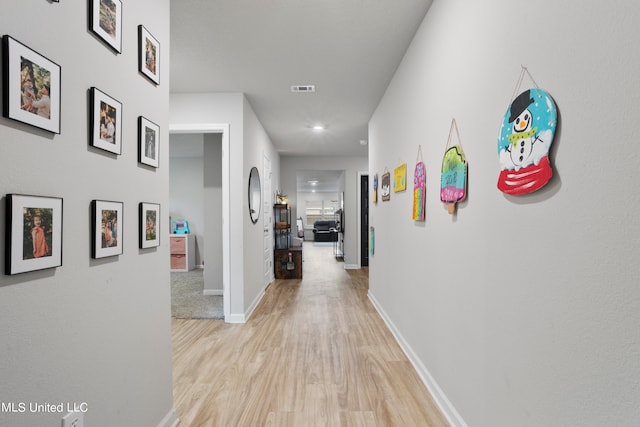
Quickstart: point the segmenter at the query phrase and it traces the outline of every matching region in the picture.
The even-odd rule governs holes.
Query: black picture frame
[[[123,253],[123,246],[122,241],[124,220],[123,215],[124,203],[116,201],[94,200],[91,203],[91,225],[92,229],[91,244],[91,254],[92,258],[96,259],[120,255]]]
[[[160,221],[161,217],[160,212],[160,204],[155,203],[141,202],[139,205],[139,248],[144,249],[156,247],[160,246]]]
[[[5,240],[5,274],[12,275],[62,266],[63,206],[63,198],[54,197],[14,194],[6,194],[6,218],[7,222]]]
[[[122,53],[122,2],[119,0],[89,0],[90,22],[90,29],[95,34],[109,47],[117,53]]]
[[[91,121],[90,126],[91,132],[90,141],[90,145],[115,154],[120,155],[122,147],[122,103],[110,96],[95,87],[90,88],[91,108]]]
[[[3,55],[3,116],[56,134],[60,134],[61,120],[61,67],[49,59],[8,35],[4,35],[2,39]]]
[[[156,38],[142,25],[138,25],[138,39],[139,43],[138,50],[138,65],[139,71],[151,81],[157,85],[160,85],[160,44]]]
[[[158,169],[159,165],[160,130],[160,126],[146,118],[142,116],[138,116],[138,162]]]

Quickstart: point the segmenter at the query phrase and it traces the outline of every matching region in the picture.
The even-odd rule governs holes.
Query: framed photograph
[[[5,259],[5,272],[9,275],[62,266],[62,232],[63,198],[10,194],[6,195],[6,215],[7,219]]]
[[[92,258],[101,258],[123,254],[122,238],[123,224],[123,202],[93,200],[91,204],[92,224]]]
[[[90,23],[91,31],[101,38],[107,45],[117,52],[121,54],[122,46],[122,2],[119,0],[89,0],[90,8]]]
[[[3,113],[4,117],[25,123],[48,131],[56,134],[60,133],[61,113],[61,67],[55,63],[9,36],[5,35],[2,40],[3,44]]]
[[[154,123],[142,116],[141,115],[138,119],[139,162],[157,168],[159,165],[159,145],[160,127]]]
[[[138,29],[139,37],[139,55],[138,59],[139,71],[157,85],[160,83],[160,44],[148,31],[144,26],[139,25]]]
[[[98,148],[117,154],[121,154],[122,138],[121,140],[122,128],[122,104],[118,101],[93,86],[91,89],[91,104],[92,108],[91,115],[91,145]]]
[[[139,239],[139,247],[143,249],[160,246],[160,205],[158,204],[143,202],[139,204],[139,228],[140,232]]]

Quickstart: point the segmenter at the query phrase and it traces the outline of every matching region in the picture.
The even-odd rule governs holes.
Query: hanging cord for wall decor
[[[419,144],[419,146],[416,160],[416,164],[417,164],[424,161],[423,160],[422,153],[421,144]]]
[[[455,128],[456,133],[458,141],[458,144],[461,148],[461,141],[457,125],[455,118],[453,118],[451,124],[448,140],[445,152],[450,148],[451,141],[454,128]]]
[[[516,86],[512,95],[510,103],[514,100],[516,96],[519,92],[521,85],[522,85],[525,74],[526,73],[535,87],[538,89],[540,88],[528,70],[526,66],[522,65],[521,66],[521,70]]]

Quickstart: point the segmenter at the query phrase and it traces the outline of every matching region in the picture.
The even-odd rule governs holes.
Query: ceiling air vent
[[[292,86],[291,87],[291,92],[296,93],[311,93],[315,92],[315,85],[294,85]]]

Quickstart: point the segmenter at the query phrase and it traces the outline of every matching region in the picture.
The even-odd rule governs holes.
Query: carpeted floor
[[[201,268],[187,272],[171,272],[171,303],[172,317],[179,318],[208,319],[224,319],[223,308],[223,296],[202,295],[204,284],[203,271]]]

